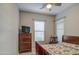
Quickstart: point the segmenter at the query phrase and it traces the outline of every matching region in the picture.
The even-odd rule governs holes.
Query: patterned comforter
[[[68,43],[63,42],[59,44],[41,44],[42,47],[48,52],[50,53],[48,54],[55,55],[78,55],[79,53],[79,45]]]

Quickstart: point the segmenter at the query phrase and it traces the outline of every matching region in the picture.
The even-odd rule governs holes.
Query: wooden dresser
[[[32,41],[31,43],[32,40],[31,33],[22,32],[21,34],[20,32],[19,39],[19,53],[26,52],[31,52],[32,46],[31,47]]]

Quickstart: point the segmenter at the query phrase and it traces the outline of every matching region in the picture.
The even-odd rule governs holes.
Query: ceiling
[[[55,15],[59,13],[72,6],[74,3],[62,3],[62,5],[60,6],[54,6],[52,7],[52,11],[50,11],[46,8],[42,9],[40,9],[43,5],[45,3],[17,3],[18,8],[22,11],[24,11],[36,13],[46,14],[51,15]]]

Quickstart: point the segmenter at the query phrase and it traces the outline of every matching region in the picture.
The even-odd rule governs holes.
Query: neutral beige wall
[[[65,16],[64,21],[64,34],[67,35],[76,35],[74,36],[78,35],[79,37],[79,4],[76,4],[74,5],[63,12],[57,15],[56,18],[57,19],[58,19]]]
[[[16,6],[16,4],[0,4],[0,52],[1,56],[3,54],[18,54],[18,28],[19,24],[18,26],[19,19],[19,15],[18,10]]]
[[[39,14],[34,13],[26,12],[21,11],[20,14],[20,22],[21,20],[20,24],[22,24],[19,26],[25,25],[26,26],[30,26],[32,35],[32,42],[33,44],[32,44],[34,48],[34,42],[35,42],[34,37],[34,30],[33,21],[36,20],[45,20],[46,22],[46,26],[45,30],[46,28],[45,35],[45,42],[48,42],[49,40],[49,38],[51,35],[54,36],[54,24],[53,19],[54,21],[54,16],[51,16]]]

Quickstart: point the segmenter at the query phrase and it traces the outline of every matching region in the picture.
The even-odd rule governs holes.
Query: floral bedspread
[[[79,55],[79,45],[68,43],[63,42],[59,44],[41,44],[42,47],[48,52],[50,53],[48,54],[57,55]]]

